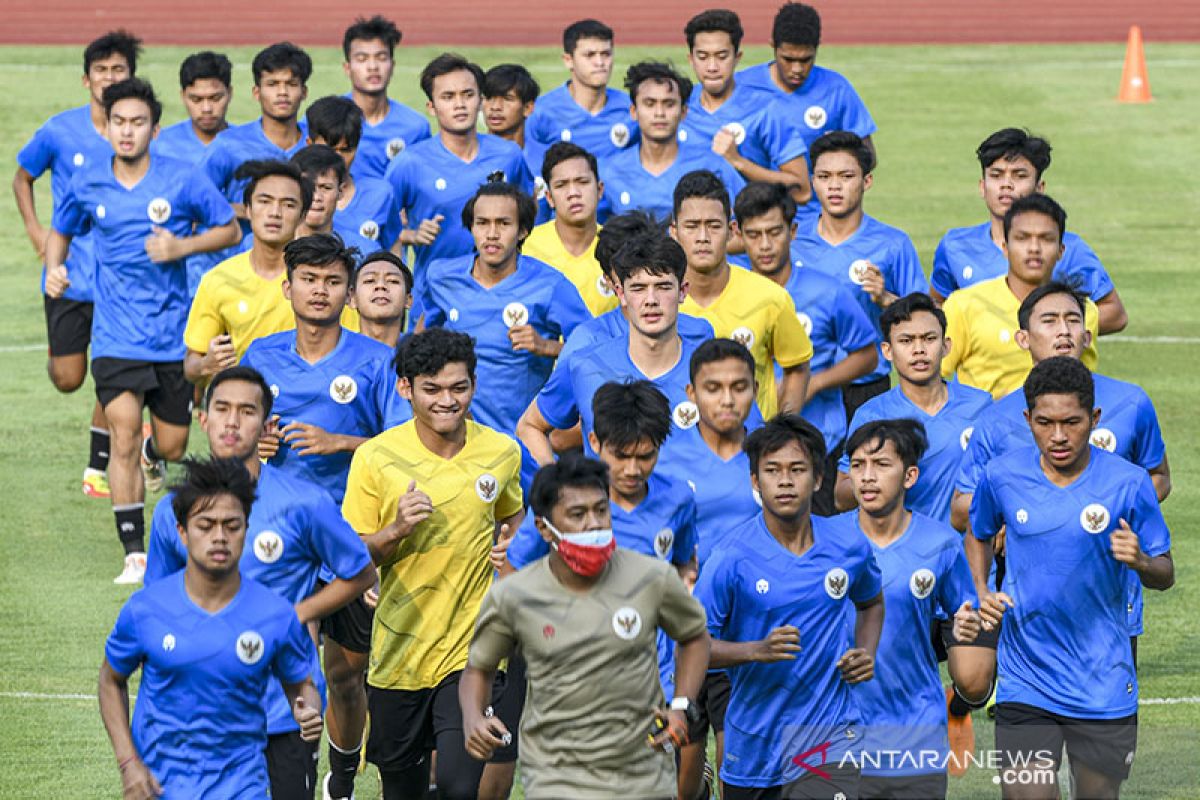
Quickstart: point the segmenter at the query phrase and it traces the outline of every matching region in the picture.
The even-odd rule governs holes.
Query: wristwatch
[[[670,704],[670,709],[674,711],[682,711],[684,714],[689,725],[693,725],[699,722],[700,714],[699,708],[688,697],[678,697],[673,698]]]

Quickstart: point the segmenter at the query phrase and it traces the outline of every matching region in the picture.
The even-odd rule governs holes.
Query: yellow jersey
[[[535,227],[523,244],[521,252],[546,263],[558,270],[577,288],[585,304],[593,316],[598,316],[617,307],[618,300],[603,276],[601,268],[595,258],[596,238],[594,238],[585,252],[578,256],[572,255],[565,249],[552,220]]]

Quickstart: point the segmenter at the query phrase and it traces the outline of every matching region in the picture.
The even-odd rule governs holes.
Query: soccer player
[[[469,335],[435,327],[404,339],[395,359],[402,393],[412,402],[413,419],[370,440],[355,453],[342,510],[345,517],[366,542],[383,576],[371,643],[368,695],[371,723],[366,758],[379,767],[385,798],[424,798],[429,782],[429,751],[437,749],[437,785],[441,797],[474,798],[484,766],[467,758],[463,738],[463,719],[456,698],[459,679],[466,664],[471,630],[493,576],[493,544],[501,539],[498,564],[523,515],[519,481],[520,453],[515,441],[467,418],[475,388],[475,353]],[[513,763],[516,749],[508,746],[494,756],[498,762]]]
[[[848,80],[836,72],[814,64],[821,37],[821,20],[816,8],[800,3],[788,2],[781,6],[774,19],[772,31],[773,61],[747,68],[738,73],[737,80],[740,85],[759,92],[762,100],[784,97],[784,105],[794,117],[803,120],[803,126],[797,126],[810,149],[814,140],[831,131],[850,131],[862,138],[866,147],[875,153],[871,137],[877,128],[866,107]]]
[[[711,668],[729,668],[731,687],[726,720],[725,756],[721,771],[724,800],[754,798],[858,796],[859,769],[840,763],[847,752],[858,750],[861,718],[851,695],[851,685],[872,679],[884,612],[880,573],[865,537],[836,519],[811,516],[811,496],[822,478],[824,439],[819,431],[797,415],[779,415],[748,436],[744,445],[750,464],[752,485],[762,498],[762,514],[731,533],[703,566],[695,593],[705,607],[712,644]]]
[[[499,171],[507,181],[530,193],[534,185],[519,147],[495,136],[476,133],[484,74],[480,67],[460,56],[446,52],[432,60],[421,72],[420,86],[428,98],[428,111],[438,119],[438,135],[409,146],[389,165],[386,176],[407,219],[407,227],[399,236],[400,245],[413,247],[414,259],[412,266],[418,289],[424,278],[424,269],[434,260],[471,254],[473,241],[470,231],[462,225],[460,214],[464,205],[493,173]]]
[[[243,576],[263,584],[294,606],[296,615],[304,626],[324,619],[356,599],[374,585],[375,573],[366,547],[341,516],[331,499],[311,485],[258,460],[257,443],[270,417],[272,398],[270,388],[260,374],[247,367],[232,367],[216,375],[207,389],[200,421],[214,457],[240,460],[255,482],[256,498],[245,525],[251,546],[244,548],[239,564]],[[279,684],[273,680],[264,700],[267,706],[267,760],[273,798],[311,798],[316,782],[317,742],[304,742]],[[153,516],[145,582],[147,587],[186,567],[187,550],[180,538],[171,494],[160,499]],[[324,680],[313,651],[313,674],[319,693],[324,696]],[[329,582],[317,582],[323,569],[331,575]],[[330,695],[331,706],[336,705],[337,695]]]
[[[358,17],[346,30],[343,37],[344,70],[352,86],[348,97],[361,109],[364,119],[358,155],[352,169],[354,179],[383,178],[390,162],[408,146],[430,137],[429,123],[417,112],[388,97],[388,89],[395,65],[394,52],[403,35],[392,21],[380,15],[369,18]]]
[[[251,248],[224,261],[203,276],[193,298],[184,335],[187,351],[184,361],[185,375],[189,381],[199,384],[221,371],[236,364],[253,340],[295,327],[294,315],[282,289],[286,274],[284,247],[292,241],[310,205],[313,191],[312,182],[304,178],[296,164],[278,161],[251,161],[241,166],[241,173],[250,179],[243,193],[243,203],[250,221],[253,239]]]
[[[985,390],[997,400],[1018,388],[1029,373],[1032,363],[1029,356],[1015,340],[1020,304],[1037,288],[1051,281],[1056,263],[1061,253],[1067,215],[1060,205],[1046,195],[1032,194],[1014,201],[1005,214],[1003,225],[1009,266],[1007,273],[954,293],[943,305],[951,348],[942,364],[942,373],[945,378],[956,377],[957,382]],[[1095,369],[1099,357],[1095,347],[1098,314],[1095,305],[1089,299],[1084,324],[1091,335],[1081,357],[1088,369]]]
[[[348,247],[353,247],[359,255],[380,248],[375,239],[366,235],[357,227],[348,226],[337,231],[336,218],[348,175],[344,158],[327,145],[307,145],[290,159],[300,168],[302,173],[313,185],[313,199],[297,231],[297,237],[321,234],[336,233]],[[374,227],[367,226],[366,233],[374,233]]]
[[[505,723],[488,713],[494,674],[501,661],[518,645],[528,663],[529,708],[521,719],[520,752],[524,790],[528,798],[606,797],[615,789],[630,797],[672,797],[675,789],[674,750],[685,742],[710,647],[700,606],[669,567],[659,559],[616,547],[611,518],[610,482],[603,464],[577,456],[540,469],[531,490],[532,509],[549,553],[524,570],[497,583],[484,599],[459,688],[466,751],[476,759],[490,758],[511,735]],[[679,643],[675,679],[678,689],[668,708],[656,677],[654,657],[656,632]]]
[[[190,463],[185,481],[172,489],[172,504],[179,537],[188,554],[184,569],[135,594],[126,602],[106,643],[99,681],[100,712],[117,760],[124,797],[266,796],[270,787],[266,758],[268,715],[264,700],[272,680],[278,680],[303,743],[318,742],[322,733],[321,700],[312,680],[314,643],[289,602],[239,570],[256,485],[240,459],[230,458]],[[143,672],[130,726],[128,679],[140,666]]]
[[[526,124],[540,92],[540,87],[529,71],[521,65],[508,63],[495,66],[486,72],[481,88],[483,99],[483,111],[485,124],[490,134],[513,142],[524,150],[526,139]],[[540,163],[536,165],[526,163],[533,174],[540,173]]]
[[[745,182],[735,168],[705,145],[697,142],[680,142],[678,135],[692,90],[692,82],[665,62],[643,61],[630,67],[626,74],[625,84],[631,96],[630,113],[640,130],[640,141],[611,156],[600,159],[601,175],[606,191],[601,204],[600,219],[635,209],[647,210],[662,222],[670,218],[672,206],[672,194],[678,181],[687,173],[699,169],[708,169],[717,174],[728,189],[737,192]]]
[[[883,353],[899,376],[899,385],[859,406],[849,426],[850,434],[869,422],[885,419],[913,419],[922,423],[926,440],[918,465],[919,473],[915,484],[905,492],[907,508],[949,525],[954,484],[976,421],[991,406],[992,398],[987,392],[943,379],[940,366],[951,344],[947,341],[945,316],[928,295],[915,292],[892,303],[879,317],[884,337]],[[836,499],[841,511],[854,507],[855,496],[850,467],[850,455],[848,451],[841,457],[838,467]]]
[[[932,295],[940,303],[954,291],[1003,274],[1007,271],[1003,219],[1014,200],[1035,193],[1044,193],[1043,173],[1050,166],[1051,146],[1046,140],[1015,128],[1005,128],[991,135],[975,150],[982,172],[980,190],[991,219],[977,226],[952,229],[946,233],[936,249],[930,282]],[[1069,232],[1064,235],[1062,253],[1053,271],[1054,279],[1076,286],[1096,303],[1099,314],[1100,335],[1121,331],[1126,326],[1128,318],[1122,302],[1107,272],[1092,249],[1076,234]]]
[[[874,370],[877,364],[875,328],[846,284],[827,274],[803,267],[802,260],[792,261],[789,245],[795,234],[796,224],[793,220],[796,205],[782,185],[752,182],[738,194],[734,204],[736,227],[744,242],[753,270],[783,287],[791,297],[799,320],[814,347],[802,416],[820,429],[825,437],[828,456],[825,474],[835,474],[847,424],[842,394],[843,387]],[[825,517],[834,513],[834,481],[826,481],[814,496],[814,513]]]
[[[407,414],[395,392],[394,374],[390,367],[392,348],[344,328],[339,320],[348,294],[356,256],[335,234],[318,234],[291,241],[284,249],[286,279],[282,288],[292,307],[296,328],[254,340],[240,362],[259,371],[271,387],[275,412],[260,443],[260,456],[281,470],[319,485],[341,504],[353,453],[361,444]]]
[[[796,315],[794,304],[786,291],[768,279],[747,270],[731,268],[725,256],[731,231],[730,193],[715,174],[701,169],[683,176],[674,192],[671,234],[682,246],[687,256],[687,295],[680,310],[709,320],[718,336],[730,338],[744,345],[753,355],[757,365],[758,405],[764,419],[773,416],[778,408],[786,412],[799,412],[805,403],[813,346]],[[780,382],[775,381],[775,365],[783,370]]]
[[[1165,590],[1175,582],[1169,535],[1150,476],[1142,468],[1089,444],[1101,410],[1095,407],[1092,375],[1077,358],[1057,355],[1036,365],[1025,382],[1026,416],[1037,447],[1014,450],[989,462],[973,498],[966,549],[979,597],[984,628],[1000,627],[995,746],[1006,756],[1000,779],[1005,798],[1054,798],[1059,794],[1056,778],[1064,743],[1069,754],[1074,792],[1082,797],[1116,797],[1132,766],[1136,749],[1138,686],[1127,621],[1127,574],[1132,570],[1145,588]],[[998,592],[988,586],[994,537],[1005,528],[1006,574]]]
[[[744,33],[737,13],[724,9],[709,9],[693,17],[684,28],[689,52],[689,61],[702,91],[692,93],[680,133],[681,138],[708,146],[737,170],[746,181],[762,181],[787,185],[798,204],[806,204],[812,196],[806,157],[807,145],[780,102],[764,102],[762,94],[740,86],[733,75],[741,58],[740,46]]]
[[[41,224],[36,210],[34,184],[49,168],[51,172],[52,210],[60,205],[72,176],[83,167],[111,157],[113,150],[106,136],[107,120],[102,94],[107,87],[134,75],[142,42],[124,30],[108,32],[88,45],[83,56],[83,84],[89,95],[89,104],[57,114],[45,122],[18,154],[12,186],[18,210],[38,260],[44,264],[49,230]],[[74,238],[66,261],[73,280],[62,296],[54,297],[45,292],[45,272],[41,281],[49,347],[48,374],[57,391],[68,393],[76,391],[86,379],[88,363],[87,354],[92,337],[95,267],[93,236],[84,234]],[[88,466],[83,470],[82,492],[90,497],[109,498],[110,490],[106,472],[110,447],[108,427],[98,400],[92,412]]]
[[[53,229],[46,245],[47,295],[61,297],[77,272],[65,263],[72,237],[93,231],[97,262],[92,370],[98,400],[103,405],[111,439],[111,457],[108,470],[116,528],[125,552],[124,569],[115,581],[120,584],[140,584],[145,566],[144,491],[159,491],[165,476],[165,459],[176,461],[184,456],[191,417],[192,387],[185,379],[183,332],[187,317],[187,275],[184,260],[193,253],[208,252],[234,244],[239,234],[230,208],[216,189],[186,162],[150,155],[149,146],[161,115],[161,106],[149,84],[133,77],[104,89],[108,136],[116,156],[93,163],[76,173],[55,210]],[[143,438],[143,407],[150,410],[152,434]]]
[[[969,645],[981,629],[976,596],[960,535],[950,527],[911,509],[905,494],[919,479],[919,463],[927,442],[921,422],[911,419],[874,420],[855,430],[847,444],[854,497],[859,510],[838,518],[845,528],[855,528],[866,538],[881,574],[886,614],[876,656],[879,671],[874,679],[854,686],[853,693],[865,726],[865,743],[859,765],[862,772],[859,797],[923,800],[946,797],[948,750],[945,704],[934,650],[928,634],[936,615],[952,619],[957,640]]]
[[[401,333],[406,329],[408,312],[412,304],[413,276],[407,265],[395,254],[385,251],[378,251],[367,256],[356,271],[349,301],[350,306],[358,312],[361,333],[394,349],[398,344]]]
[[[181,96],[188,118],[162,129],[152,144],[152,152],[199,164],[208,148],[219,133],[229,127],[225,116],[232,97],[232,64],[225,55],[211,51],[202,51],[188,56],[182,63],[179,70]]]
[[[883,309],[899,297],[915,292],[927,292],[928,288],[915,248],[907,234],[866,214],[863,208],[864,193],[871,187],[875,154],[857,134],[836,130],[819,138],[809,148],[813,172],[813,188],[822,209],[819,217],[801,222],[791,251],[793,259],[800,259],[805,266],[834,276],[850,290],[876,326],[877,342],[883,342],[878,322]],[[888,390],[890,369],[880,350],[875,370],[844,387],[843,397],[847,419],[852,418],[857,408],[872,397]]]

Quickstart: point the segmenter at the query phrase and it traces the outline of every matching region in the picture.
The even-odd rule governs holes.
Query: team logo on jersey
[[[502,313],[504,322],[507,328],[511,328],[527,324],[529,320],[529,312],[527,307],[523,304],[519,302],[512,302],[505,306]]]
[[[276,532],[268,530],[259,533],[254,539],[253,548],[255,555],[260,562],[268,564],[275,563],[282,556],[284,549],[284,543],[281,536]]]
[[[630,132],[626,124],[618,122],[610,128],[610,140],[613,145],[618,148],[623,148],[630,142]]]
[[[449,321],[453,322],[457,322],[460,315],[458,309],[452,307],[447,314]]]
[[[440,177],[436,179],[434,186],[437,190],[442,191],[446,189],[447,183],[445,179]]]
[[[540,175],[534,178],[534,186],[535,190],[534,194],[535,200],[540,201],[546,197],[548,193],[548,188],[546,182]]]
[[[674,407],[672,414],[672,418],[677,427],[684,429],[688,429],[694,426],[698,421],[699,415],[697,406],[693,403],[689,401],[682,401]]]
[[[271,384],[269,388],[272,394],[272,397],[277,399],[279,395],[280,390],[277,384]]]
[[[170,652],[174,650],[176,646],[176,639],[173,634],[167,633],[162,640],[162,649],[166,652]]]
[[[803,312],[797,311],[796,316],[807,335],[811,336],[813,324],[811,317]]]
[[[848,575],[844,569],[835,567],[827,572],[824,579],[824,587],[827,594],[834,600],[839,600],[846,596],[848,589]]]
[[[546,624],[543,628],[542,631],[544,638],[549,639],[553,638],[555,636],[556,630],[554,626],[550,624]]]
[[[922,600],[928,597],[932,591],[936,583],[936,579],[932,571],[926,568],[921,568],[912,573],[910,580],[910,590],[915,597]]]
[[[754,333],[747,327],[743,326],[734,329],[730,335],[730,338],[742,345],[749,350],[753,348],[756,340]]]
[[[856,285],[862,285],[866,280],[871,263],[866,259],[857,259],[850,264],[848,270],[848,276]]]
[[[973,266],[967,265],[962,271],[962,275],[965,280],[970,280],[973,275]]]
[[[757,581],[755,585],[755,589],[758,594],[763,595],[768,594],[770,587],[769,582],[764,578]]]
[[[389,140],[386,145],[386,152],[389,160],[395,157],[405,149],[406,143],[404,139],[398,137]]]
[[[170,203],[166,198],[156,197],[150,201],[147,207],[147,215],[152,222],[160,225],[166,222],[170,217],[172,208]]]
[[[963,429],[960,435],[959,441],[961,449],[966,450],[974,431],[974,426],[969,426]]]
[[[612,288],[604,276],[602,275],[597,277],[596,284],[596,288],[600,295],[607,298],[615,296]]]
[[[1008,329],[1003,329],[999,331],[998,338],[1001,343],[1006,343],[1010,341],[1012,337],[1012,333]]]
[[[627,191],[622,191],[619,198],[622,205],[627,206],[631,203],[631,194]]]
[[[83,165],[85,161],[85,157],[80,151],[74,154],[72,161],[74,166],[78,167]]]
[[[336,377],[331,382],[329,388],[329,396],[336,402],[340,404],[347,404],[351,402],[356,398],[358,389],[355,379],[351,376],[342,374]]]
[[[653,544],[655,552],[659,558],[664,559],[668,558],[673,546],[675,537],[674,531],[668,527],[664,527],[656,533]]]
[[[264,644],[261,635],[255,631],[251,630],[242,633],[238,638],[236,644],[236,653],[239,660],[246,665],[254,665],[261,659],[264,653]]]
[[[746,136],[746,131],[744,127],[741,123],[735,121],[727,124],[722,129],[728,131],[733,137],[736,144],[740,146],[745,140]]]
[[[560,140],[564,142],[570,142],[572,138],[572,134],[570,129],[563,129],[560,133]]]
[[[847,800],[845,793],[841,792],[837,792],[831,800]],[[853,738],[851,734],[849,738]]]
[[[808,127],[815,130],[821,128],[826,124],[828,117],[826,110],[822,107],[818,105],[811,105],[805,111],[803,117],[805,122]]]
[[[1116,435],[1110,429],[1104,428],[1097,428],[1091,433],[1090,442],[1095,447],[1111,452],[1115,452],[1118,442]]]
[[[751,493],[753,499],[760,508],[762,508],[762,500],[761,493],[756,489],[752,489]]]
[[[678,142],[682,143],[686,142],[688,138],[688,134],[686,129],[680,127],[677,132],[677,138]]]
[[[1102,532],[1107,528],[1110,521],[1110,513],[1106,507],[1098,503],[1093,503],[1088,505],[1081,511],[1079,520],[1081,525],[1085,531],[1094,534],[1098,534]]]
[[[359,229],[359,234],[364,238],[374,241],[378,239],[380,231],[379,226],[374,220],[367,219],[363,221]]]
[[[1015,516],[1018,523],[1023,525],[1027,523],[1029,518],[1029,514],[1025,508],[1019,508]]]
[[[479,498],[485,502],[489,503],[495,500],[498,492],[498,481],[491,473],[484,473],[478,477],[475,483],[475,490]]]
[[[617,609],[612,618],[612,627],[617,636],[622,639],[629,640],[636,638],[642,629],[642,620],[638,610],[627,606]]]
[[[106,218],[106,207],[102,204],[98,204],[96,210],[96,214],[97,218],[102,220]]]
[[[240,314],[244,314],[248,313],[249,309],[249,304],[244,300],[238,301],[237,309]]]

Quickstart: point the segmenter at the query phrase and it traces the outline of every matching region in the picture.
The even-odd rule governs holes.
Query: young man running
[[[401,333],[406,329],[409,310],[412,304],[413,279],[411,271],[401,259],[392,253],[384,251],[378,251],[367,256],[355,273],[349,304],[358,314],[361,333],[394,349],[398,344]]]
[[[181,96],[188,118],[162,129],[151,147],[154,153],[199,164],[217,135],[229,127],[226,115],[232,96],[232,64],[225,55],[209,51],[202,51],[188,56],[182,63],[179,70]]]
[[[316,144],[307,146],[296,153],[291,160],[301,169],[302,175],[313,184],[313,200],[297,231],[298,237],[320,234],[336,233],[348,247],[353,247],[361,255],[381,247],[376,240],[378,234],[371,226],[347,227],[338,228],[336,221],[339,206],[343,199],[346,183],[349,177],[344,158],[327,145]],[[374,238],[364,234],[376,233]]]

